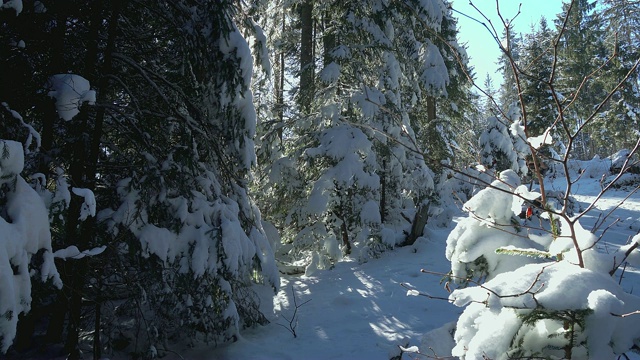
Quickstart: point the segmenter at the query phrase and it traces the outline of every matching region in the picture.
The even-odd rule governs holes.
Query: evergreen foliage
[[[469,214],[448,237],[446,255],[452,265],[451,278],[464,286],[483,283],[502,285],[508,273],[522,274],[535,285],[539,278],[566,280],[565,275],[602,280],[593,261],[596,240],[573,219],[578,203],[572,198],[569,159],[630,153],[640,135],[638,71],[640,20],[637,0],[567,1],[550,28],[545,18],[525,36],[506,26],[499,65],[505,79],[498,91],[488,78],[483,86],[491,98],[482,103],[471,89],[474,81],[449,0],[363,1],[274,0],[270,1],[184,0],[12,1],[0,4],[0,268],[0,284],[13,290],[0,297],[0,352],[30,357],[42,343],[75,360],[90,343],[95,358],[122,352],[134,358],[162,356],[175,343],[221,343],[238,339],[239,330],[268,322],[262,309],[279,286],[277,259],[307,273],[329,268],[347,255],[364,262],[393,247],[413,244],[428,223],[447,225],[457,203]],[[591,352],[592,327],[599,300],[634,299],[607,282],[607,291],[580,294],[582,304],[550,306],[538,302],[531,287],[511,297],[529,302],[515,305],[494,294],[482,300],[473,288],[455,290],[452,300],[462,307],[473,301],[461,317],[456,355],[467,355],[483,349],[472,340],[485,329],[474,318],[494,316],[495,308],[518,325],[503,348],[509,356],[578,356]],[[547,168],[562,169],[568,179],[567,192],[526,189],[520,178],[541,180]],[[40,219],[26,227],[20,202]],[[543,342],[534,332],[543,325],[556,330]],[[521,207],[537,204],[537,211],[519,218]],[[599,350],[613,353],[614,335]],[[587,176],[603,175],[608,169],[593,169]]]
[[[472,97],[467,90],[469,73],[463,48],[456,43],[455,21],[445,3],[438,1],[412,1],[404,3],[369,2],[330,2],[314,3],[313,20],[318,30],[314,47],[316,72],[313,101],[308,106],[290,110],[291,122],[272,121],[266,116],[259,154],[263,156],[265,167],[261,168],[260,193],[271,205],[264,215],[282,231],[284,242],[293,242],[293,258],[307,257],[307,265],[316,257],[321,267],[328,266],[357,245],[359,258],[363,260],[385,248],[412,241],[422,231],[433,202],[433,167],[439,167],[439,161],[453,156],[451,140],[455,128],[461,127],[463,115],[472,108]],[[299,79],[300,90],[307,81],[285,65],[294,62],[303,49],[296,47],[297,27],[289,24],[297,24],[299,14],[294,12],[299,3],[291,3],[283,9],[284,18],[271,24],[267,29],[274,47],[283,49],[285,71]],[[434,117],[436,103],[443,113]]]
[[[81,251],[97,248],[105,249],[101,255],[56,261],[64,285],[55,298],[38,296],[32,306],[34,314],[47,314],[40,318],[27,319],[23,323],[48,321],[47,342],[63,344],[71,359],[80,357],[81,331],[91,325],[95,357],[103,352],[122,351],[136,357],[167,349],[169,341],[212,341],[217,343],[235,338],[239,329],[266,321],[260,309],[260,299],[252,289],[259,283],[277,290],[279,283],[273,251],[262,228],[260,214],[248,193],[249,173],[256,160],[254,146],[256,118],[251,89],[253,58],[242,32],[260,34],[236,3],[203,0],[159,2],[114,2],[82,2],[26,3],[16,21],[8,11],[2,11],[2,46],[11,50],[2,53],[1,79],[15,83],[15,91],[4,91],[1,96],[6,109],[19,109],[32,128],[12,119],[2,136],[32,143],[34,129],[41,129],[40,149],[29,157],[26,167],[30,173],[41,172],[40,192],[50,210],[54,250],[75,247]],[[67,103],[67,90],[76,91],[84,83],[97,93],[96,105]],[[33,334],[24,329],[18,336],[16,349],[29,349]],[[87,191],[94,197],[96,209],[87,216]],[[41,306],[51,308],[50,315],[38,310]],[[15,46],[19,38],[26,46]]]

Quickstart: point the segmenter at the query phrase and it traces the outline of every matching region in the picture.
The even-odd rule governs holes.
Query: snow
[[[16,12],[16,16],[20,14],[21,13],[23,9],[23,5],[22,0],[10,0],[6,1],[3,1],[3,3],[0,7],[0,10],[11,9],[12,9]]]
[[[424,48],[422,51],[422,61],[424,65],[420,79],[426,88],[430,91],[432,95],[447,95],[446,87],[450,81],[447,69],[439,49],[431,42],[427,41]]]
[[[358,106],[361,111],[364,118],[372,118],[378,113],[379,107],[385,105],[386,101],[384,94],[380,91],[374,88],[364,86],[362,91],[355,91],[351,97],[351,101]]]
[[[16,175],[21,173],[24,167],[24,154],[22,144],[15,141],[10,141],[0,140],[1,147],[0,152],[0,170],[1,172],[0,183],[8,182],[10,176]]]
[[[95,217],[96,213],[96,202],[95,197],[93,193],[90,189],[73,187],[72,192],[76,195],[83,197],[84,201],[81,207],[80,211],[79,220],[84,221],[90,216]]]
[[[550,133],[551,132],[551,128],[547,128],[547,130],[541,135],[534,137],[532,137],[528,138],[528,141],[534,149],[539,149],[543,145],[548,145],[553,144],[553,139]]]
[[[597,342],[596,354],[609,354],[605,357],[589,355],[599,359],[612,358],[613,353],[609,345],[617,350],[631,347],[632,339],[640,336],[640,329],[631,325],[634,320],[617,316],[640,309],[640,298],[627,294],[615,280],[607,275],[580,268],[566,261],[551,263],[526,265],[512,273],[504,273],[485,283],[483,288],[473,287],[454,291],[450,296],[458,306],[463,306],[472,302],[458,322],[458,328],[463,328],[473,334],[456,334],[461,339],[467,339],[456,344],[453,354],[459,356],[465,355],[469,358],[478,358],[485,352],[491,359],[505,359],[513,335],[522,330],[522,315],[530,313],[538,306],[550,311],[562,311],[568,309],[591,309],[595,314],[587,317],[587,321],[593,321],[595,325],[586,329],[587,342]],[[499,289],[499,294],[490,293],[485,289]]]
[[[422,297],[408,297],[400,282],[409,282],[418,289],[427,288],[429,283],[437,283],[438,279],[420,273],[419,268],[440,255],[429,253],[431,247],[439,244],[422,238],[415,246],[384,254],[381,258],[361,265],[350,259],[340,262],[331,270],[316,270],[312,276],[282,276],[280,293],[274,298],[275,313],[267,314],[272,323],[265,328],[259,328],[242,333],[238,342],[213,350],[204,347],[183,355],[187,358],[210,359],[299,359],[390,359],[389,353],[399,352],[398,345],[407,348],[420,345],[421,336],[429,330],[444,325],[441,314],[449,313],[448,322],[455,320],[455,307],[444,301],[432,302]],[[292,288],[298,304],[311,300],[297,310],[298,321],[297,338],[280,325],[289,326],[285,318],[291,318],[295,309]],[[434,293],[446,298],[446,291],[439,285]]]
[[[35,2],[34,0],[34,12],[37,13],[45,13],[47,9],[46,8],[42,2],[36,0]]]
[[[89,81],[81,76],[73,74],[57,74],[50,77],[48,87],[50,91],[48,95],[56,99],[56,109],[60,117],[66,121],[70,120],[79,113],[82,103],[86,102],[90,105],[95,104],[96,98],[96,92],[90,89]]]
[[[253,101],[253,93],[250,88],[253,71],[253,59],[249,45],[234,23],[229,32],[221,37],[218,42],[220,52],[227,58],[231,59],[238,64],[240,75],[242,81],[237,85],[237,89],[229,89],[230,92],[224,91],[220,92],[221,100],[221,104],[223,108],[229,106],[229,94],[234,93],[233,103],[235,110],[239,112],[239,118],[245,120],[240,124],[241,134],[241,141],[236,140],[234,143],[235,149],[238,153],[241,159],[240,167],[247,169],[256,164],[255,145],[253,139],[256,133],[257,116]],[[256,35],[260,37],[262,33],[259,27],[255,24]],[[261,56],[264,61],[268,62],[264,53],[255,55]],[[270,71],[270,65],[264,64],[266,72]],[[226,88],[226,84],[222,87]]]
[[[81,251],[74,245],[73,245],[66,248],[55,251],[53,254],[55,258],[59,258],[64,260],[71,259],[75,259],[75,260],[83,258],[86,256],[94,256],[99,255],[106,250],[106,246],[103,246],[87,250]]]
[[[509,168],[513,169],[519,173],[526,174],[527,168],[523,158],[528,153],[528,148],[524,140],[524,131],[521,125],[516,122],[514,122],[508,127],[495,117],[489,117],[487,120],[487,126],[480,136],[479,141],[481,152],[482,164],[491,169],[493,169],[502,155],[508,163]]]
[[[0,140],[0,183],[4,200],[0,207],[0,277],[0,326],[0,352],[4,354],[15,338],[18,315],[29,311],[31,300],[31,273],[29,268],[32,256],[42,249],[42,264],[40,268],[40,280],[52,279],[54,285],[60,288],[62,284],[53,262],[48,212],[44,202],[40,196],[20,175],[24,167],[24,154],[22,144],[14,141]]]
[[[373,200],[369,200],[362,206],[361,215],[360,213],[361,218],[361,222],[365,224],[381,224],[380,212],[379,207],[377,202]]]
[[[552,321],[540,321],[516,334],[522,321],[512,309],[498,307],[502,303],[518,306],[534,301],[530,295],[500,299],[490,296],[490,307],[482,303],[472,303],[465,308],[459,308],[447,301],[427,297],[422,295],[445,299],[451,296],[461,305],[471,299],[485,301],[489,297],[487,291],[473,287],[449,293],[445,288],[454,287],[441,281],[452,265],[444,258],[447,238],[457,223],[468,218],[462,213],[458,213],[454,223],[444,228],[428,228],[427,237],[419,238],[414,245],[383,253],[381,257],[362,264],[347,256],[331,270],[316,269],[307,275],[281,275],[281,290],[273,300],[273,312],[266,314],[271,324],[241,333],[237,342],[213,348],[203,345],[180,353],[185,358],[212,359],[387,359],[400,354],[400,347],[406,349],[401,359],[424,358],[413,351],[433,357],[443,357],[466,354],[467,359],[481,358],[485,354],[493,359],[504,358],[500,350],[508,347],[512,335],[520,337],[532,348],[549,343],[548,332],[563,331],[562,326]],[[592,269],[581,269],[564,260],[549,267],[535,262],[520,269],[516,276],[505,274],[487,282],[486,286],[500,288],[506,294],[521,292],[532,284],[525,277],[536,276],[544,267],[540,283],[544,283],[536,298],[550,308],[579,307],[594,310],[586,321],[595,325],[581,337],[593,352],[591,358],[607,359],[629,347],[631,339],[638,332],[637,315],[617,317],[610,314],[622,314],[640,309],[638,299],[627,293],[638,286],[640,273],[636,267],[628,266],[619,286],[619,273],[612,278]],[[609,223],[618,218],[623,219],[608,229],[604,238],[596,246],[601,254],[612,251],[613,247],[626,244],[639,230],[628,228],[640,216],[640,195],[634,195],[610,217]],[[581,222],[584,229],[591,229],[601,214],[605,214],[628,193],[623,189],[612,189]],[[600,190],[599,179],[583,177],[575,184],[576,196],[583,205],[594,198]],[[295,311],[297,321],[296,338],[286,329]],[[453,334],[457,323],[461,331],[455,335],[458,340],[475,333],[471,341],[455,344]],[[547,186],[555,190],[563,188],[565,179],[557,178]],[[516,186],[517,182],[507,176],[501,184],[506,187]],[[536,195],[518,187],[519,193],[528,199]],[[575,349],[574,355],[579,358],[584,347]],[[640,359],[639,354],[627,353],[630,359]],[[441,275],[421,273],[421,268]],[[294,300],[298,305],[310,301],[296,309]]]
[[[322,70],[319,75],[322,80],[326,83],[330,84],[334,83],[339,79],[340,75],[340,69],[341,71],[340,65],[334,62],[330,62],[332,63],[327,64]]]

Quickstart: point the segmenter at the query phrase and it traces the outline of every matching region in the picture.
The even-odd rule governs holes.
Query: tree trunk
[[[380,201],[380,205],[379,209],[380,213],[381,223],[384,224],[386,220],[386,213],[387,191],[387,184],[386,177],[387,169],[386,160],[382,160],[382,170],[380,176],[381,196]]]
[[[284,111],[284,91],[285,69],[285,56],[284,51],[281,51],[277,56],[277,60],[274,73],[275,75],[274,87],[275,97],[275,104],[274,108],[277,120],[278,120],[277,131],[281,146],[283,143]],[[281,30],[284,35],[286,29],[286,17],[284,9],[282,12],[282,18]]]
[[[426,225],[428,221],[428,216],[430,204],[431,203],[427,202],[420,205],[417,210],[414,219],[412,223],[411,231],[402,244],[402,246],[413,245],[418,237],[422,236]]]
[[[343,217],[342,221],[343,220],[341,227],[341,231],[343,244],[345,247],[345,254],[348,255],[351,253],[351,246],[349,238],[348,231],[346,223],[346,221]]]
[[[428,122],[432,122],[436,120],[436,101],[434,97],[432,96],[428,96],[426,100],[427,100],[427,120]]]
[[[73,183],[93,191],[95,190],[99,152],[105,116],[105,107],[98,107],[93,120],[93,129],[91,129],[87,108],[83,108],[79,115],[82,121],[79,131],[78,146],[73,147],[76,151],[69,173]],[[69,291],[69,320],[67,328],[67,339],[65,345],[65,350],[69,355],[68,359],[80,359],[79,334],[82,316],[82,306],[86,276],[89,266],[89,257],[78,260],[74,260],[70,263],[71,271],[68,287]],[[91,247],[95,232],[95,217],[89,217],[81,223],[78,218],[84,199],[73,195],[69,208],[66,226],[68,245],[76,245],[80,249]],[[107,46],[104,52],[104,61],[97,87],[102,97],[107,92],[108,84],[108,76],[112,71],[112,55],[115,50],[115,40],[121,7],[121,1],[117,0],[111,5],[112,11],[108,24]],[[92,28],[95,24],[92,48],[88,50],[85,73],[87,78],[95,80],[93,76],[97,71],[99,33],[103,20],[100,15],[102,11],[101,3],[96,3],[97,9],[92,10],[97,14],[92,20]],[[95,322],[98,328],[100,320],[98,312]],[[94,338],[99,347],[99,333]]]
[[[95,305],[95,317],[94,330],[93,353],[93,359],[96,360],[100,359],[102,357],[101,354],[102,347],[100,339],[101,323],[101,304],[98,298]]]
[[[331,29],[331,16],[327,11],[323,16],[323,31],[322,36],[324,52],[323,53],[323,65],[326,66],[334,61],[333,57],[331,53],[336,46],[336,38],[335,34]]]
[[[43,121],[41,153],[39,161],[39,171],[45,174],[49,173],[50,156],[49,154],[53,147],[55,133],[54,128],[55,123],[60,119],[55,107],[55,100],[47,96],[43,96],[42,103],[45,108],[44,111]],[[52,307],[52,311],[46,333],[45,337],[47,342],[52,343],[60,343],[62,339],[64,331],[64,323],[68,310],[68,300],[67,295],[64,290],[60,290]],[[52,55],[51,66],[53,74],[66,72],[68,70],[64,56],[65,39],[67,19],[66,12],[61,10],[56,18],[56,26],[52,33],[52,45],[56,47],[59,51],[53,51]],[[69,272],[64,261],[56,260],[56,267],[60,274],[63,284],[66,284]]]
[[[418,206],[414,219],[412,223],[411,231],[406,238],[403,245],[412,245],[418,237],[422,236],[424,230],[424,226],[427,225],[430,202],[426,201],[421,201]],[[436,121],[436,102],[434,96],[427,96],[427,108],[428,124]],[[436,131],[436,127],[432,128]]]
[[[301,37],[300,60],[300,69],[299,100],[301,109],[305,114],[310,111],[314,90],[314,65],[313,50],[314,46],[313,39],[313,4],[312,0],[304,0],[300,5],[299,9],[301,25]]]

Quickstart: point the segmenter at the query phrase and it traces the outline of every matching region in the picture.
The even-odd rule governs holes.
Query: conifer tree
[[[262,228],[260,214],[248,194],[249,172],[256,162],[253,139],[256,131],[256,113],[250,88],[253,69],[252,53],[241,31],[260,39],[260,30],[235,3],[205,0],[158,2],[88,2],[79,0],[71,2],[30,3],[21,22],[2,22],[12,36],[25,39],[24,64],[12,61],[17,52],[2,53],[2,79],[19,75],[14,96],[7,92],[7,99],[21,108],[34,129],[42,129],[43,150],[28,158],[26,167],[43,173],[39,190],[49,206],[54,250],[74,247],[92,255],[96,248],[105,250],[101,255],[56,261],[64,286],[55,299],[38,295],[33,310],[45,305],[55,310],[35,320],[48,323],[47,342],[64,345],[69,358],[79,358],[80,333],[91,327],[94,356],[99,359],[103,350],[125,351],[135,357],[154,349],[160,352],[166,339],[191,341],[206,340],[218,342],[233,339],[241,328],[266,321],[259,308],[260,300],[253,289],[257,282],[277,290],[278,280],[272,249]],[[82,101],[93,89],[97,95],[94,107]],[[69,96],[86,84],[87,91],[80,99]],[[18,333],[31,338],[28,325]],[[27,64],[27,70],[13,71],[14,66]],[[38,289],[39,294],[53,294],[53,289]]]
[[[528,136],[531,137],[542,135],[553,123],[556,117],[556,109],[549,100],[551,96],[549,87],[545,84],[550,80],[551,72],[553,65],[553,53],[551,45],[553,38],[551,30],[549,29],[545,18],[541,18],[537,29],[532,28],[530,33],[526,36],[522,51],[522,56],[519,63],[524,75],[521,78],[522,97],[527,115],[526,131]]]
[[[640,40],[637,35],[640,30],[640,19],[637,1],[603,1],[603,9],[601,17],[606,32],[605,41],[606,52],[613,58],[602,81],[605,88],[610,89],[617,85],[618,81],[626,75],[640,57]],[[640,104],[638,100],[639,88],[638,78],[637,74],[630,77],[613,96],[605,113],[597,120],[598,132],[594,139],[596,149],[604,156],[612,154],[621,149],[630,149],[634,146],[640,126]]]
[[[445,4],[438,1],[379,4],[375,2],[330,2],[314,3],[315,41],[312,50],[316,72],[313,101],[308,110],[291,109],[292,121],[287,124],[282,148],[265,126],[265,133],[271,140],[262,144],[260,152],[271,156],[265,171],[261,172],[264,199],[273,199],[265,213],[283,233],[285,241],[293,241],[295,256],[311,256],[315,250],[320,263],[328,266],[340,256],[334,251],[339,245],[346,254],[354,244],[358,244],[360,254],[376,253],[379,249],[412,240],[423,231],[425,216],[417,217],[416,208],[429,215],[431,173],[425,161],[435,164],[453,153],[448,146],[454,132],[453,118],[462,123],[462,114],[470,108],[472,102],[465,91],[469,70],[461,68],[465,62],[464,49],[455,42],[455,22]],[[287,49],[298,49],[291,41],[297,33],[294,27],[286,27],[290,32],[266,31],[279,35],[273,38],[277,46],[287,42]],[[296,64],[299,49],[288,52],[286,64]],[[290,3],[291,20],[299,15],[291,11],[300,4]],[[446,100],[450,90],[456,94],[458,101]],[[421,149],[428,149],[429,159],[422,159]],[[349,144],[347,153],[337,147]],[[437,103],[442,115],[434,116]]]
[[[503,76],[503,81],[499,91],[499,102],[500,108],[507,113],[519,108],[518,91],[516,80],[510,59],[513,59],[515,64],[519,64],[521,56],[522,46],[522,35],[516,32],[511,24],[508,28],[504,29],[502,34],[503,38],[501,46],[502,51],[498,61],[499,69]]]
[[[562,11],[554,21],[559,38],[558,60],[557,89],[565,98],[565,115],[571,118],[574,126],[581,126],[584,122],[593,112],[593,108],[604,95],[604,90],[599,79],[603,72],[593,71],[606,61],[601,28],[602,24],[594,12],[595,6],[595,1],[583,0],[575,0],[563,4]],[[576,150],[575,155],[582,158],[589,158],[593,156],[595,151],[595,145],[591,138],[597,130],[593,126],[589,126],[579,137],[574,143]]]

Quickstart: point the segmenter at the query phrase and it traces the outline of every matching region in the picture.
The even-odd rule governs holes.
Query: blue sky
[[[479,23],[455,12],[454,16],[458,18],[459,37],[460,43],[467,43],[467,52],[470,58],[470,63],[475,69],[477,85],[482,86],[487,73],[492,77],[496,89],[501,82],[501,76],[498,72],[496,62],[500,53],[499,47],[488,30]],[[505,19],[510,19],[518,14],[518,8],[521,4],[520,13],[513,22],[516,32],[526,33],[530,32],[532,24],[537,25],[541,16],[545,16],[550,23],[562,9],[562,0],[526,0],[522,1],[504,0],[499,0],[500,11]],[[493,23],[499,34],[502,34],[503,26],[497,14],[495,0],[472,0],[473,4],[485,14]],[[479,20],[486,22],[482,16],[469,4],[469,0],[453,0],[452,5],[454,9]]]

